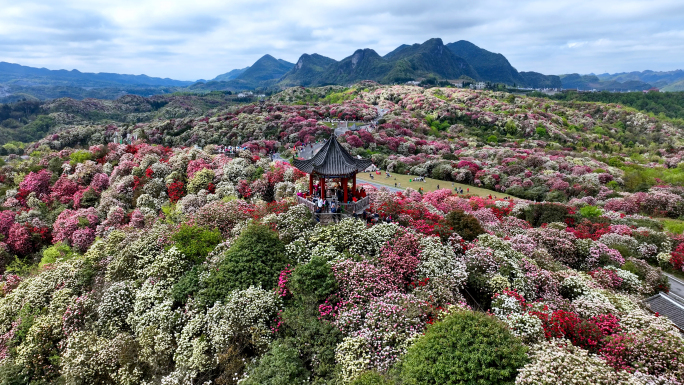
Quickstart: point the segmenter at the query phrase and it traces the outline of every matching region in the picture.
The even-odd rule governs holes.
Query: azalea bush
[[[263,104],[197,106],[197,96],[160,96],[152,101],[132,96],[109,102],[57,100],[46,105],[62,122],[47,137],[25,147],[29,158],[10,155],[0,169],[0,383],[222,384],[249,383],[443,383],[456,382],[509,383],[676,383],[682,376],[681,337],[667,317],[650,313],[642,300],[670,286],[663,270],[682,270],[684,238],[668,231],[659,218],[684,215],[684,192],[677,172],[684,152],[675,146],[682,133],[671,124],[616,105],[569,105],[487,91],[379,85],[368,81],[360,86],[286,90]],[[293,147],[329,138],[337,118],[369,123],[378,117],[378,106],[386,112],[371,131],[366,128],[339,136],[340,143],[354,156],[370,157],[380,169],[440,178],[491,190],[483,195],[459,194],[447,188],[425,193],[409,188],[396,193],[366,185],[371,210],[392,222],[372,224],[353,218],[321,225],[306,206],[297,204],[295,194],[309,190],[306,175],[286,162],[270,160],[269,153],[293,156]],[[69,116],[105,108],[136,112],[135,122],[80,125]],[[220,146],[239,147],[228,156]],[[62,116],[60,107],[75,111]]]

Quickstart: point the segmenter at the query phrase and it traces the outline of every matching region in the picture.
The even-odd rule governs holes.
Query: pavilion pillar
[[[356,194],[356,174],[353,175],[352,193],[352,194]]]
[[[344,203],[347,203],[348,201],[348,178],[342,178],[343,185],[344,199]]]
[[[312,195],[313,193],[313,174],[309,174],[309,194]]]
[[[326,199],[325,182],[325,178],[320,178],[321,192],[321,199],[325,200]]]

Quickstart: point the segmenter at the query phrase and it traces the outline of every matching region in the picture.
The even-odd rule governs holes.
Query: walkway
[[[304,149],[300,151],[299,156],[300,158],[309,159],[315,155],[325,144],[325,142],[321,142],[317,143],[314,143],[313,147],[306,145]]]
[[[375,182],[366,180],[359,180],[357,175],[357,185],[369,184],[379,189],[381,188],[385,188],[389,190],[391,192],[400,192],[404,191],[404,188],[402,188],[394,187]]]
[[[679,279],[667,273],[663,273],[668,276],[670,284],[670,292],[682,298],[684,298],[684,282],[683,282]]]

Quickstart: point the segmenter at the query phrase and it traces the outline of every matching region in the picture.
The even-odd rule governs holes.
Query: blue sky
[[[208,1],[110,0],[66,1],[0,0],[0,61],[53,69],[76,69],[88,72],[110,72],[140,74],[184,80],[209,79],[233,69],[246,67],[266,53],[293,62],[303,53],[318,53],[338,60],[350,55],[358,48],[372,48],[382,55],[402,44],[419,43],[433,37],[441,37],[445,43],[461,40],[468,40],[483,48],[504,54],[517,70],[542,72],[547,74],[620,72],[640,70],[671,70],[684,68],[684,1],[665,0],[635,1],[594,0],[514,1],[481,0],[477,1],[355,1],[298,1],[226,0]]]

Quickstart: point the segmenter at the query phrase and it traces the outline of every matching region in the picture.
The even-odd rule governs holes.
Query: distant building
[[[420,82],[418,81],[407,81],[406,84],[411,85],[412,85],[416,86],[420,84]]]
[[[476,82],[478,83],[471,84],[471,88],[474,89],[481,90],[485,89],[486,85],[485,82]]]

